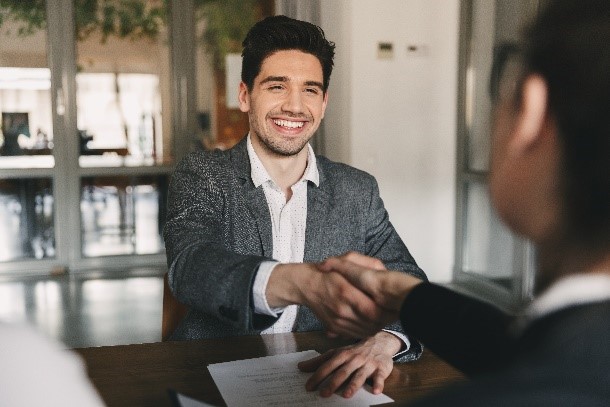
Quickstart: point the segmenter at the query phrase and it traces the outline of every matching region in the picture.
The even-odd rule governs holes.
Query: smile
[[[299,121],[292,121],[275,119],[273,121],[276,125],[287,128],[293,129],[297,128],[301,128],[304,126],[305,122]]]

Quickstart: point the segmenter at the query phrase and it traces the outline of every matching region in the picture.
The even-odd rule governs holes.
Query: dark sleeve
[[[232,216],[231,205],[236,205],[232,200],[236,194],[230,194],[232,178],[217,157],[192,154],[186,157],[178,166],[174,173],[170,186],[168,202],[168,215],[164,230],[168,265],[168,280],[173,293],[179,301],[196,310],[211,315],[224,322],[240,329],[263,329],[275,322],[274,318],[258,315],[253,312],[251,288],[258,267],[265,257],[237,253],[224,242],[230,230],[225,223],[237,222]],[[249,216],[245,212],[239,216]]]
[[[390,222],[389,217],[379,193],[377,182],[371,176],[370,204],[367,212],[368,216],[367,228],[366,251],[367,255],[380,259],[384,264],[387,269],[401,271],[410,274],[427,282],[427,277],[421,268],[419,267],[406,246]],[[414,338],[406,333],[410,341],[410,347],[409,351],[395,358],[396,362],[406,362],[416,360],[421,356],[423,349],[420,343]],[[405,333],[400,323],[401,322],[397,321],[385,327],[385,329]]]
[[[406,298],[400,312],[401,321],[406,332],[423,343],[444,360],[468,375],[475,375],[488,372],[503,364],[514,347],[514,341],[508,331],[511,317],[489,304],[462,295],[443,287],[428,283],[419,284]]]

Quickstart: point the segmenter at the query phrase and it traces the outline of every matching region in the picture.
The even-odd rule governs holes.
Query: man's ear
[[[239,107],[242,112],[248,112],[250,109],[250,101],[249,92],[246,84],[242,81],[239,85],[239,92],[238,96],[239,102]]]
[[[548,89],[545,80],[537,74],[533,74],[526,77],[521,88],[521,101],[517,115],[518,115],[512,139],[510,143],[510,149],[517,153],[529,148],[533,144],[534,144],[543,133],[543,129],[547,116]]]

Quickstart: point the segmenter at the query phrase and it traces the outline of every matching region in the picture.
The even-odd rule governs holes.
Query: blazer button
[[[238,313],[236,309],[228,308],[224,306],[220,306],[219,309],[219,314],[233,321],[237,321],[238,319]]]

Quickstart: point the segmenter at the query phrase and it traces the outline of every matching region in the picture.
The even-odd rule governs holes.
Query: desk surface
[[[322,332],[310,332],[226,338],[210,340],[179,342],[168,342],[76,349],[86,362],[90,378],[109,407],[122,406],[172,406],[166,390],[171,388],[193,398],[219,406],[225,405],[221,396],[207,368],[208,364],[314,349],[321,352],[345,344],[339,340],[329,340]],[[421,359],[412,363],[398,364],[386,381],[384,393],[396,401],[405,402],[454,381],[464,380],[464,376],[429,351],[425,351]]]

